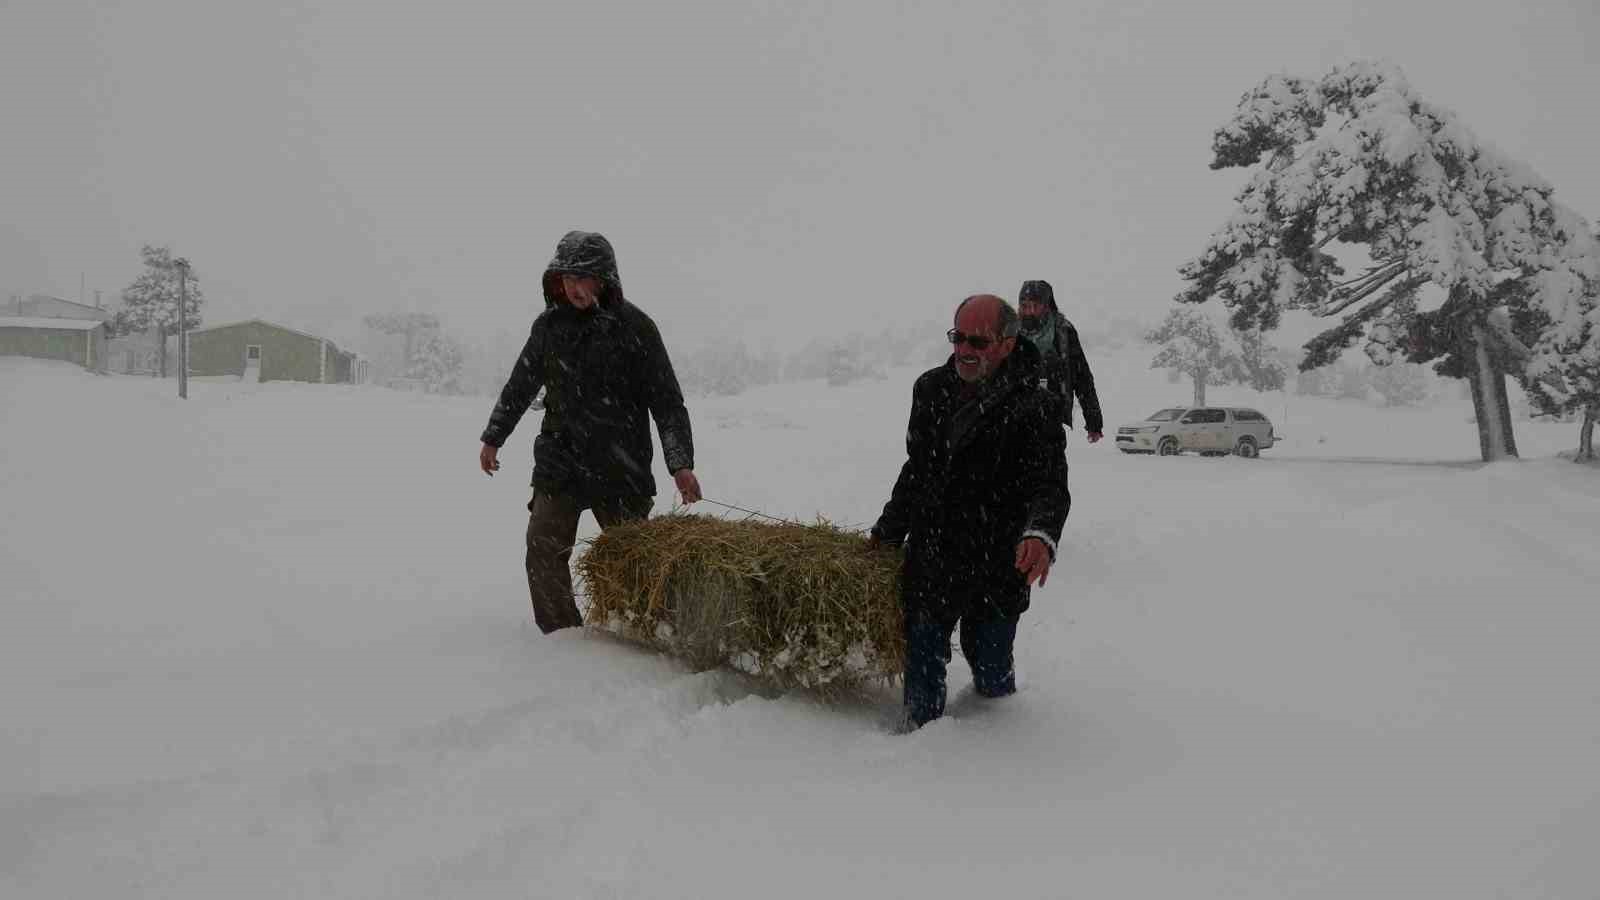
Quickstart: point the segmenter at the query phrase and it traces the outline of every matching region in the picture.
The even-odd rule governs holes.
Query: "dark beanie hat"
[[[1045,280],[1030,280],[1024,282],[1021,287],[1018,300],[1019,304],[1032,301],[1043,303],[1053,311],[1057,309],[1051,285]]]

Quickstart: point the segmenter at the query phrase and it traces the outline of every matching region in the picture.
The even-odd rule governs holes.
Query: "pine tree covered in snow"
[[[1600,419],[1600,296],[1600,279],[1591,280],[1586,314],[1578,325],[1574,351],[1558,357],[1554,365],[1534,365],[1526,368],[1521,379],[1530,404],[1539,414],[1562,417],[1578,415],[1581,421],[1576,460],[1591,461],[1597,458],[1594,442],[1595,425]],[[1502,328],[1512,333],[1506,340],[1531,356],[1528,345],[1535,342],[1554,325],[1550,312],[1542,306],[1526,302],[1512,306]],[[1593,237],[1600,247],[1600,230]]]
[[[1472,386],[1484,460],[1516,455],[1505,382],[1507,372],[1528,377],[1554,394],[1578,397],[1592,386],[1585,360],[1600,359],[1600,328],[1596,327],[1595,283],[1600,282],[1600,250],[1582,219],[1552,199],[1553,188],[1524,165],[1479,142],[1450,112],[1421,100],[1396,67],[1359,62],[1314,80],[1282,75],[1266,78],[1241,100],[1230,122],[1214,135],[1212,168],[1254,167],[1232,218],[1212,235],[1202,254],[1179,269],[1189,286],[1176,299],[1193,304],[1221,297],[1237,329],[1275,328],[1285,309],[1305,309],[1340,321],[1307,344],[1302,369],[1325,365],[1365,336],[1374,363],[1434,361],[1442,375],[1467,378]],[[1352,279],[1327,249],[1333,243],[1363,247],[1373,265]],[[1525,354],[1508,345],[1489,318],[1498,308],[1524,327]],[[1438,306],[1422,309],[1430,285]]]
[[[1151,368],[1164,368],[1189,377],[1194,385],[1193,406],[1205,406],[1205,387],[1246,381],[1249,376],[1240,356],[1226,345],[1220,330],[1200,311],[1187,308],[1172,309],[1161,325],[1147,334],[1146,341],[1161,346],[1151,363]]]
[[[183,308],[188,328],[192,330],[201,324],[200,308],[205,298],[191,267],[176,265],[169,247],[146,245],[141,250],[144,270],[122,293],[123,306],[107,324],[108,333],[115,336],[156,329],[159,341],[159,376],[165,377],[167,369],[167,337],[178,333],[180,329],[180,298],[184,298]],[[181,272],[184,284],[180,291],[179,281]]]

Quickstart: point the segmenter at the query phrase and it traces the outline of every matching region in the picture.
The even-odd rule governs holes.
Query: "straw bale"
[[[828,692],[872,681],[898,677],[903,669],[904,643],[899,596],[901,553],[893,549],[866,550],[862,536],[821,521],[814,524],[781,524],[676,513],[609,528],[587,543],[577,562],[577,572],[588,593],[588,624],[680,657],[699,670],[727,665],[783,687],[801,687]]]

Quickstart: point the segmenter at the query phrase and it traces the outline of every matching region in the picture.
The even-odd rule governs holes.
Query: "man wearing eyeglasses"
[[[1070,429],[1073,424],[1074,396],[1082,407],[1087,438],[1092,445],[1103,438],[1103,418],[1092,374],[1075,327],[1057,308],[1052,286],[1042,279],[1023,282],[1018,299],[1022,323],[1020,334],[1038,348],[1043,359],[1048,389],[1059,398],[1062,422]]]
[[[961,302],[948,337],[955,351],[944,365],[924,373],[915,383],[907,437],[907,456],[889,499],[868,538],[868,546],[906,544],[901,592],[907,652],[902,729],[912,730],[944,714],[951,637],[959,624],[961,649],[972,671],[974,694],[989,699],[1016,692],[1013,647],[1019,617],[1028,608],[1032,584],[1045,584],[1070,506],[1064,433],[1053,396],[1037,387],[1043,371],[1038,349],[1018,339],[1019,317],[1011,306],[995,295],[974,295]]]
[[[544,304],[481,437],[480,468],[491,477],[499,467],[498,453],[541,388],[545,390],[541,430],[534,443],[533,495],[526,541],[526,571],[535,620],[544,633],[583,624],[573,596],[570,561],[580,514],[588,508],[602,528],[648,516],[656,490],[648,416],[655,420],[666,464],[685,503],[702,499],[694,469],[692,433],[682,394],[659,331],[651,318],[624,297],[611,244],[601,234],[573,231],[563,236],[542,279]]]

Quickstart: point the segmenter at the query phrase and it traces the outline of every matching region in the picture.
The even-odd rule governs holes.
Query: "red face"
[[[589,309],[597,302],[600,289],[600,282],[596,278],[589,276],[562,274],[561,279],[563,293],[570,304],[580,311]]]
[[[970,383],[980,381],[990,376],[1015,346],[1015,337],[1001,339],[998,333],[998,312],[993,308],[974,302],[962,308],[956,318],[955,331],[966,337],[974,337],[987,346],[979,349],[966,340],[953,346],[957,373],[965,381]]]

